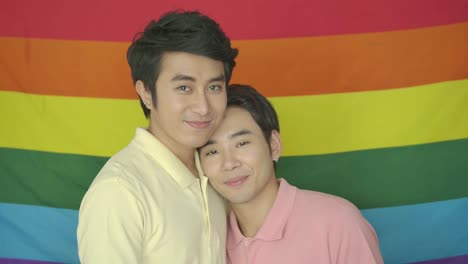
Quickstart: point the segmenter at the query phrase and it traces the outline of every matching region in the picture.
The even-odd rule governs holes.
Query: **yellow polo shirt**
[[[84,197],[80,207],[77,235],[79,256],[82,263],[124,263],[128,264],[139,263],[201,263],[225,263],[226,223],[226,209],[222,199],[208,183],[208,179],[201,173],[198,154],[194,153],[200,177],[195,177],[174,154],[145,129],[138,128],[135,137],[129,145],[110,159],[96,177]]]

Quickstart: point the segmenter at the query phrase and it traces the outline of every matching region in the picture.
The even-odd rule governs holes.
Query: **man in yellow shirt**
[[[79,255],[81,263],[225,263],[226,225],[226,212],[223,201],[207,182],[207,178],[201,172],[196,148],[205,144],[223,117],[226,107],[226,88],[231,76],[238,50],[231,47],[230,40],[214,20],[197,12],[176,11],[165,14],[157,21],[150,22],[142,33],[138,34],[128,50],[127,57],[135,87],[145,115],[149,120],[149,127],[137,129],[134,139],[122,150],[110,159],[96,177],[82,200],[77,231]]]

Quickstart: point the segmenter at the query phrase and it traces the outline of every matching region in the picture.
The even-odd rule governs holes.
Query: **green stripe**
[[[361,151],[313,156],[286,157],[279,160],[277,170],[279,177],[284,177],[291,183],[302,188],[334,194],[348,199],[362,209],[403,205],[465,197],[468,197],[468,139],[403,147]]]
[[[0,190],[0,202],[15,203],[38,205],[62,208],[78,209],[83,196],[92,181],[107,160],[108,158],[86,156],[80,155],[62,154],[4,148],[0,148],[0,173],[1,177]]]
[[[345,197],[362,209],[410,204],[466,197],[468,197],[468,139],[413,146],[313,156],[283,157],[278,164],[278,175],[287,179],[291,183],[302,188],[326,192]],[[61,154],[24,150],[0,148],[0,202],[31,204],[63,208],[78,209],[81,199],[92,180],[108,158],[65,154]]]

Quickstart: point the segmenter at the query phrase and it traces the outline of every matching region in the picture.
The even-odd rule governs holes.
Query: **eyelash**
[[[208,151],[205,155],[206,156],[210,156],[218,153],[217,152],[216,150],[210,150],[212,151]]]
[[[239,143],[235,146],[244,146],[250,143],[249,141],[243,141]]]
[[[222,86],[218,85],[212,85],[208,87],[208,90],[211,91],[218,91],[222,89]],[[215,89],[212,89],[213,88]]]
[[[218,92],[222,90],[224,88],[220,85],[212,85],[208,87],[208,91],[211,92]],[[186,86],[180,86],[175,89],[182,92],[188,92],[192,89],[190,87]]]
[[[180,86],[176,88],[178,90],[184,92],[186,92],[191,89],[187,86]]]
[[[204,155],[205,157],[210,156],[216,154],[218,154],[218,151],[216,150],[209,150],[211,151],[207,151]],[[238,143],[237,142],[236,147],[240,147],[250,144],[250,142],[248,141],[243,141]]]

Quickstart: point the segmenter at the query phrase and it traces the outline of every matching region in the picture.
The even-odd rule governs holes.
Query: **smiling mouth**
[[[236,177],[227,181],[223,182],[227,185],[231,187],[235,187],[240,186],[247,180],[248,176],[239,176],[241,177]]]
[[[209,127],[209,126],[211,122],[209,121],[186,121],[187,124],[191,127],[197,129],[203,129]]]

